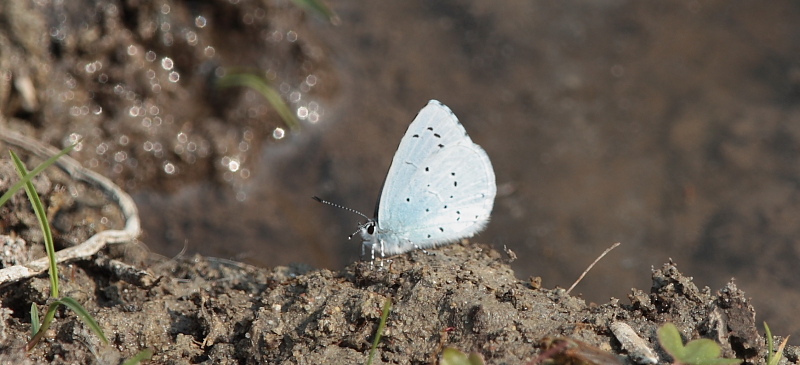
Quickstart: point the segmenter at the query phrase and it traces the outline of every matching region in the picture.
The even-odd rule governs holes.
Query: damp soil
[[[295,267],[261,269],[234,262],[198,256],[151,262],[147,271],[154,279],[146,285],[139,280],[125,280],[108,267],[112,259],[135,264],[154,260],[141,247],[114,247],[92,259],[61,266],[63,293],[80,301],[102,326],[111,343],[105,347],[72,312],[60,311],[48,337],[29,353],[23,349],[30,333],[29,304],[45,305],[49,288],[46,275],[7,286],[3,293],[2,362],[7,363],[97,364],[118,363],[145,348],[154,349],[153,363],[257,364],[262,363],[334,364],[365,363],[380,320],[383,303],[392,302],[385,329],[377,347],[375,363],[412,364],[435,363],[445,346],[480,353],[489,364],[528,364],[541,354],[540,344],[546,337],[563,337],[580,340],[615,355],[620,362],[627,361],[627,352],[608,327],[617,321],[630,325],[652,348],[659,349],[654,336],[658,326],[668,321],[676,324],[687,340],[702,337],[715,339],[723,345],[724,355],[762,364],[765,357],[764,339],[755,324],[755,310],[733,282],[717,290],[698,288],[670,262],[652,273],[653,288],[633,291],[628,298],[595,305],[566,293],[564,289],[540,287],[533,280],[516,278],[502,254],[479,244],[456,244],[428,255],[418,252],[396,257],[382,268],[360,261],[341,271]],[[785,351],[791,362],[797,363],[798,348]],[[670,361],[659,351],[659,362]]]
[[[426,252],[417,251],[376,262],[359,261],[337,271],[301,265],[265,269],[233,261],[195,255],[167,258],[154,254],[139,242],[111,245],[93,256],[58,265],[62,295],[74,298],[97,320],[110,342],[105,346],[72,311],[60,309],[46,337],[30,352],[24,351],[31,332],[30,307],[32,303],[44,311],[51,288],[46,273],[4,286],[0,292],[0,364],[117,364],[145,349],[153,350],[152,364],[212,363],[217,364],[365,364],[378,329],[384,304],[391,303],[385,327],[378,342],[373,363],[410,364],[437,363],[445,347],[479,353],[488,364],[518,364],[557,360],[561,362],[585,360],[580,351],[542,351],[556,339],[567,339],[605,354],[605,363],[647,363],[640,355],[641,349],[626,348],[611,328],[623,322],[654,351],[660,364],[671,361],[656,342],[655,330],[667,321],[676,324],[685,339],[710,338],[721,344],[724,357],[736,357],[753,364],[765,362],[766,349],[761,327],[755,323],[756,309],[733,281],[721,288],[698,288],[672,261],[652,271],[652,287],[632,290],[628,297],[593,304],[560,288],[549,287],[547,278],[518,278],[508,264],[516,258],[512,251],[501,253],[486,245],[466,241]],[[79,196],[98,196],[89,187],[75,186],[49,170],[36,184],[46,202],[62,191],[83,191]],[[16,196],[3,218],[3,225],[12,217],[18,222],[36,222],[32,214]],[[76,215],[69,229],[56,231],[59,244],[84,234],[88,220]],[[789,362],[797,363],[800,349],[791,346],[784,352]],[[12,234],[19,242],[32,234]],[[108,203],[95,206],[108,213]],[[121,224],[111,217],[109,225]],[[89,215],[92,207],[83,208]]]

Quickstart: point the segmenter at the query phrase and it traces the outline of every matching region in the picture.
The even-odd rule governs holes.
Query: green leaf
[[[671,323],[666,323],[657,330],[658,339],[661,345],[675,360],[682,359],[685,355],[683,343],[679,331],[675,325]]]
[[[459,350],[452,348],[445,348],[442,353],[442,357],[439,365],[469,365],[469,361],[467,355]]]
[[[39,317],[39,313],[38,308],[35,303],[31,303],[31,323],[32,325],[31,330],[31,334],[32,338],[39,330],[40,326]]]
[[[54,317],[56,310],[60,304],[57,300],[49,305],[48,310],[46,313],[44,320],[36,333],[26,345],[26,351],[32,350],[41,339],[49,328],[52,321]]]
[[[440,365],[483,365],[484,362],[481,356],[475,353],[467,355],[459,350],[449,347],[444,349],[442,353],[442,357],[440,361]]]
[[[484,363],[483,359],[479,354],[475,353],[470,353],[469,357],[468,355],[468,360],[471,365],[484,365]]]
[[[48,329],[54,318],[58,306],[63,305],[75,312],[89,327],[94,332],[98,335],[105,344],[108,344],[108,341],[99,325],[97,323],[85,309],[75,300],[69,297],[65,297],[61,299],[53,301],[49,306],[44,320],[41,325],[41,326],[26,346],[26,350],[29,351],[40,341],[44,334]]]
[[[684,354],[682,359],[691,364],[697,364],[700,360],[720,357],[721,350],[715,341],[704,338],[691,341],[684,346]]]
[[[724,358],[717,358],[713,359],[705,359],[693,365],[731,365],[738,364],[742,363],[742,360],[733,358],[734,359]]]
[[[146,348],[135,355],[135,356],[128,360],[123,363],[122,365],[138,365],[141,361],[148,360],[151,358],[154,353],[153,349],[147,348]]]
[[[45,161],[29,173],[24,176],[20,181],[16,183],[5,193],[0,198],[0,207],[7,201],[21,188],[35,176],[37,175],[46,168],[53,164],[57,159],[73,150],[77,143],[67,147],[54,156]]]
[[[692,341],[686,344],[684,356],[679,361],[683,363],[695,365],[711,365],[734,364],[740,363],[741,361],[737,359],[730,359],[718,358],[721,354],[720,346],[714,341],[709,339],[701,338]]]
[[[108,344],[108,341],[104,334],[101,328],[98,324],[93,318],[77,301],[69,297],[65,297],[61,299],[60,298],[59,302],[75,312],[90,328],[94,332],[98,335],[105,344]]]
[[[55,298],[59,297],[59,288],[56,258],[54,244],[52,234],[49,223],[47,219],[45,210],[38,195],[30,179],[25,184],[25,189],[33,207],[43,233],[44,240],[46,250],[49,260],[49,272],[51,284],[51,296]],[[14,152],[10,151],[11,156],[14,163],[21,178],[24,178],[28,173],[26,167]]]
[[[673,358],[676,364],[702,365],[720,365],[739,364],[743,360],[735,359],[720,358],[721,350],[719,346],[715,341],[708,339],[699,339],[691,341],[684,346],[677,327],[671,323],[665,323],[657,332],[659,341],[661,345]]]

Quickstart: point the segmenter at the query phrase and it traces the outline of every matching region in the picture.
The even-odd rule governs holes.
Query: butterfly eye
[[[367,228],[367,233],[370,235],[374,234],[375,229],[375,225],[374,224],[370,224]]]

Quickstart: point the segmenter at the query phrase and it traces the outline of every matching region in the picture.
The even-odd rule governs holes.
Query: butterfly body
[[[362,249],[369,249],[374,260],[376,250],[383,257],[399,254],[416,249],[423,249],[449,244],[474,235],[483,229],[489,221],[496,193],[495,175],[490,161],[485,151],[471,140],[464,128],[449,108],[434,99],[419,112],[401,141],[386,178],[377,207],[375,218],[360,226],[359,233],[364,241]]]

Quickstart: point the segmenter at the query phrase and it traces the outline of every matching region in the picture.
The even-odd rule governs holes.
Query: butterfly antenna
[[[359,211],[328,201],[322,199],[316,196],[312,196],[312,200],[313,199],[321,203],[329,205],[360,215],[369,221],[371,219]]]
[[[358,229],[359,230],[357,230],[348,236],[348,240],[353,240],[351,239],[357,235],[361,230],[361,226],[360,224]]]

